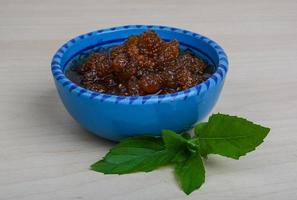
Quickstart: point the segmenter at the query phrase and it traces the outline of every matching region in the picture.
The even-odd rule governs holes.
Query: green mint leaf
[[[95,163],[91,166],[91,170],[108,174],[124,174],[143,171],[148,172],[165,165],[170,164],[175,164],[175,171],[176,177],[183,191],[188,194],[201,187],[205,180],[205,171],[201,156],[205,157],[209,154],[217,154],[236,159],[255,149],[259,145],[263,142],[263,140],[267,135],[270,129],[253,123],[245,119],[239,117],[222,114],[215,114],[210,117],[208,122],[198,124],[195,128],[195,138],[186,133],[178,134],[173,131],[168,130],[164,130],[161,137],[144,136],[125,139],[111,149],[102,160]]]
[[[185,132],[180,134],[182,135],[181,136],[188,140],[189,139],[191,139],[191,135],[189,133]]]
[[[202,132],[203,132],[204,128],[206,127],[208,123],[206,122],[201,122],[203,123],[198,123],[200,124],[196,125],[194,131],[196,136],[200,135],[198,134]]]
[[[195,126],[194,131],[195,135],[198,136],[199,134],[199,133],[203,132],[203,129],[207,126],[207,122],[202,122]],[[207,152],[205,148],[199,148],[200,153],[202,157],[207,158]]]
[[[168,130],[163,130],[162,133],[162,137],[165,144],[166,148],[174,151],[178,151],[183,148],[187,146],[187,139],[186,139],[180,134],[175,133],[174,131]]]
[[[244,155],[249,152],[253,151],[256,147],[262,143],[264,138],[266,137],[270,130],[270,129],[253,123],[245,119],[239,117],[222,114],[215,114],[210,117],[208,122],[200,125],[196,126],[195,131],[196,136],[199,138],[199,146],[202,156],[209,154],[217,154],[235,159],[239,159],[239,157]]]
[[[164,149],[164,144],[163,140],[159,137],[147,136],[139,136],[137,137],[131,137],[123,140],[115,146],[113,147],[132,147],[130,146],[137,147],[141,147],[141,148],[145,147],[157,150]]]
[[[123,174],[135,172],[142,171],[146,172],[151,171],[159,167],[168,164],[172,160],[176,153],[171,152],[165,148],[164,144],[161,138],[149,137],[139,137],[129,138],[124,140],[118,144],[114,146],[106,156],[101,160],[91,165],[91,169],[95,171],[100,172],[107,174]]]
[[[203,162],[198,151],[197,153],[192,153],[187,159],[182,162],[177,163],[175,168],[175,172],[177,179],[180,184],[182,189],[187,195],[194,191],[195,190],[201,187],[205,180],[205,170],[203,164]]]
[[[187,148],[182,148],[184,149],[181,149],[177,152],[175,154],[173,158],[172,159],[172,163],[182,162],[186,160],[191,153]]]
[[[198,149],[198,145],[195,143],[191,141],[193,140],[189,137],[184,135],[185,134],[178,134],[173,131],[169,130],[163,130],[162,133],[162,137],[165,144],[166,148],[171,150],[172,151],[178,151],[186,149],[186,148],[191,151],[195,151]],[[186,137],[188,138],[187,140]]]
[[[163,130],[162,133],[162,137],[166,147],[169,151],[175,154],[174,159],[173,157],[172,162],[181,162],[187,159],[188,155],[192,152],[195,152],[198,148],[197,144],[191,142],[191,138],[190,135],[180,134],[175,133],[174,131],[168,130]]]

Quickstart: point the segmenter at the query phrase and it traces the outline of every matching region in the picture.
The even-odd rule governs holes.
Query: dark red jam
[[[209,64],[203,60],[197,57],[190,52],[181,52],[178,41],[174,40],[167,42],[162,40],[154,31],[149,30],[139,35],[130,35],[124,44],[112,48],[103,52],[90,54],[84,61],[84,62],[71,70],[79,75],[79,84],[83,87],[97,92],[127,96],[140,96],[152,94],[164,94],[177,92],[194,86],[206,80],[211,75],[207,69]]]

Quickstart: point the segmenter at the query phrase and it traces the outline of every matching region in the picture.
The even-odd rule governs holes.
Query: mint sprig
[[[231,116],[219,113],[211,116],[208,121],[198,124],[195,128],[195,134],[192,138],[188,133],[178,134],[169,130],[164,130],[161,137],[144,136],[127,138],[113,147],[106,155],[103,159],[90,166],[92,170],[106,174],[126,174],[136,172],[148,172],[156,169],[162,166],[169,165],[174,165],[176,177],[181,186],[182,190],[187,194],[189,194],[200,187],[205,182],[205,170],[201,156],[205,157],[209,154],[216,154],[236,159],[252,151],[263,142],[270,129],[253,123],[245,119],[235,116]]]
[[[95,163],[90,168],[95,171],[101,172],[105,174],[124,174],[141,171],[148,172],[153,170],[159,167],[167,164],[171,161],[174,156],[174,153],[165,148],[164,144],[161,138],[158,138],[146,136],[139,137],[134,137],[126,139],[121,142],[113,147],[105,157],[101,160]]]
[[[217,154],[235,159],[239,159],[239,157],[245,155],[249,152],[255,150],[256,147],[262,143],[264,139],[267,135],[270,129],[253,123],[243,118],[221,114],[215,114],[210,117],[208,122],[200,125],[196,126],[195,130],[195,134],[198,138],[201,151],[203,155],[212,154]]]

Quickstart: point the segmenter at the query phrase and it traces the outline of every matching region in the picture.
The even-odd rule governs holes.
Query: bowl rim
[[[192,96],[200,95],[201,94],[216,86],[220,82],[224,80],[228,70],[228,58],[225,52],[222,47],[212,40],[202,35],[186,30],[178,28],[160,25],[123,25],[125,26],[120,26],[102,29],[83,34],[76,37],[70,40],[63,45],[58,50],[54,55],[52,59],[51,66],[51,70],[56,82],[60,84],[63,88],[76,95],[85,98],[97,100],[107,102],[119,104],[142,104],[161,103],[165,102],[178,100],[182,99],[184,100]],[[68,48],[78,42],[95,35],[99,35],[102,33],[119,31],[120,30],[126,30],[129,29],[141,29],[164,30],[185,34],[196,38],[200,40],[210,46],[214,49],[218,57],[219,62],[216,70],[208,79],[201,83],[185,90],[173,93],[167,94],[157,95],[135,96],[124,96],[114,95],[106,93],[101,93],[86,89],[76,84],[67,78],[63,70],[63,67],[61,63],[63,57]]]

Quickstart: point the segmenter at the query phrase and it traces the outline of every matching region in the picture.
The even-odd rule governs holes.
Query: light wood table
[[[185,199],[209,200],[222,199],[235,200],[252,199],[271,200],[275,199],[292,200],[297,198],[297,0],[247,0],[243,1],[233,0],[218,1],[210,0],[205,1],[149,0],[120,1],[112,0],[73,1],[51,0],[46,1],[34,0],[0,0],[0,159],[0,199],[53,200],[81,199],[140,200],[162,200]],[[113,144],[105,140],[86,132],[68,115],[60,101],[54,86],[50,70],[51,57],[58,47],[74,36],[97,29],[124,24],[160,24],[179,27],[201,33],[215,40],[225,48],[230,60],[230,70],[220,100],[213,111],[240,115],[272,128],[271,132],[263,144],[256,151],[237,161],[212,155],[206,163],[206,182],[201,189],[187,197],[180,190],[175,181],[171,168],[164,168],[148,174],[142,173],[121,176],[115,175],[107,176],[88,170],[89,165],[103,156]]]

